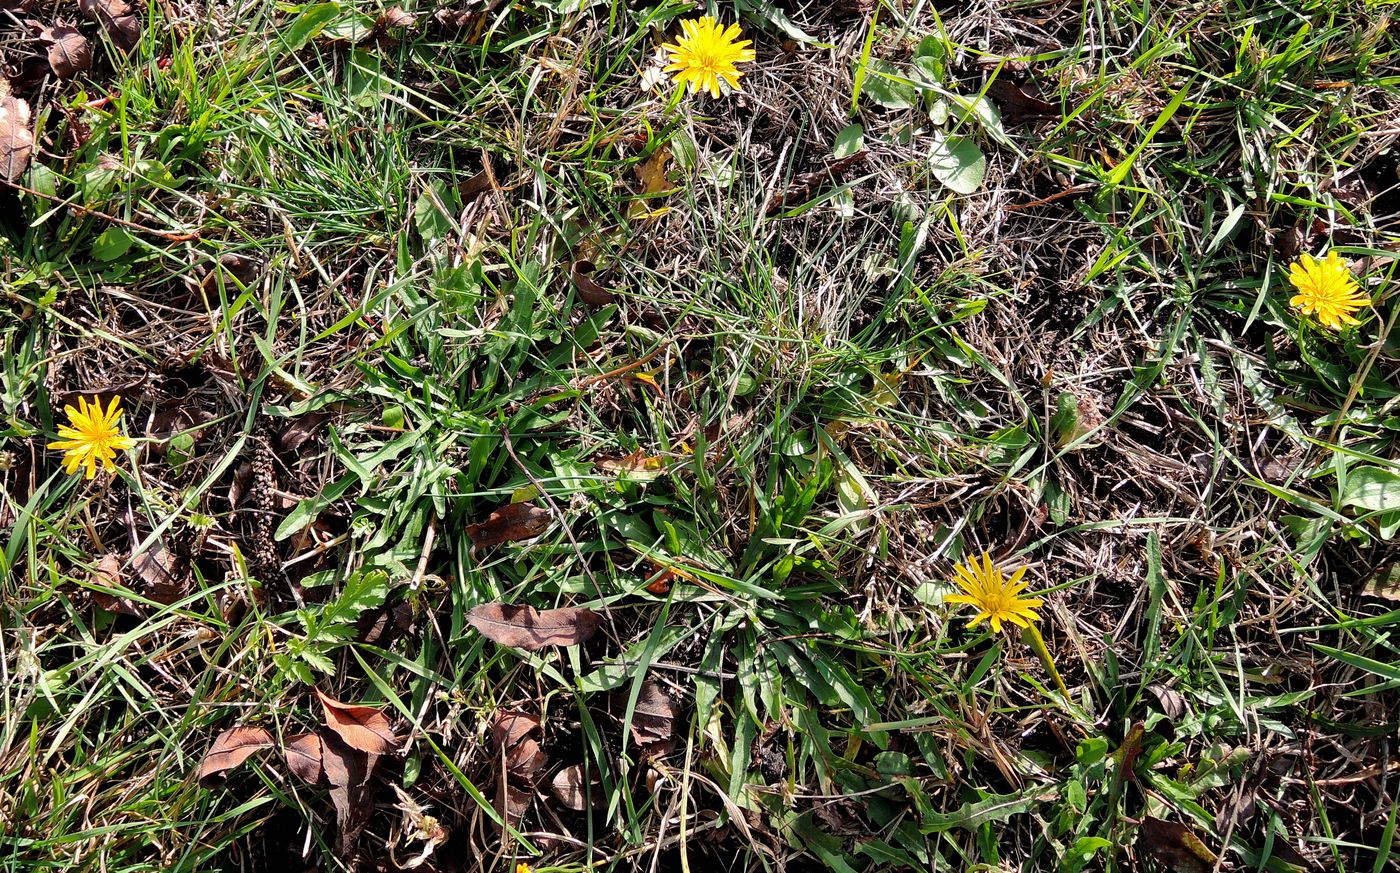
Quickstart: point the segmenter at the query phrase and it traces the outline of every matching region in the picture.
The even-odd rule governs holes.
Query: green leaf
[[[969,194],[981,187],[986,171],[986,160],[978,147],[970,138],[951,135],[936,140],[929,158],[931,172],[944,186],[958,194]]]
[[[327,2],[305,7],[298,16],[291,21],[281,34],[282,41],[289,50],[296,51],[301,49],[312,39],[321,33],[324,28],[341,13],[342,9],[339,3]]]
[[[92,253],[95,258],[104,262],[111,262],[123,256],[131,247],[134,242],[134,237],[122,227],[113,226],[106,229],[93,240]]]
[[[1342,505],[1370,511],[1385,511],[1400,510],[1400,475],[1377,466],[1360,466],[1349,470],[1340,497]]]
[[[1312,647],[1318,651],[1355,668],[1371,673],[1386,679],[1400,681],[1400,667],[1392,663],[1387,663],[1322,645],[1313,643]]]
[[[983,800],[965,803],[955,812],[926,815],[920,829],[925,834],[945,832],[957,828],[972,830],[991,822],[1002,822],[1015,815],[1024,814],[1040,803],[1054,800],[1057,796],[1056,789],[1037,786],[1007,795],[993,795]]]
[[[844,129],[837,135],[833,149],[833,156],[838,159],[847,157],[860,151],[864,144],[864,130],[861,124],[852,124]]]
[[[914,85],[902,76],[893,65],[879,59],[873,58],[867,62],[862,91],[871,101],[887,109],[899,110],[912,108],[917,100],[917,91]]]

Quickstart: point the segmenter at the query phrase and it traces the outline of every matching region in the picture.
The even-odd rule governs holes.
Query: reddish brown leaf
[[[511,605],[491,603],[475,607],[468,615],[468,621],[486,637],[498,643],[533,651],[550,645],[561,646],[576,645],[590,638],[597,631],[601,616],[588,608],[567,608],[539,611],[528,605]]]
[[[822,170],[806,173],[796,176],[785,190],[774,194],[770,199],[765,210],[770,213],[809,200],[818,187],[829,182],[836,182],[838,176],[853,166],[866,160],[869,154],[868,150],[863,149],[846,157],[830,161]]]
[[[257,752],[275,746],[274,739],[268,731],[260,727],[244,726],[226,730],[217,737],[202,759],[199,772],[200,782],[206,782],[240,765]]]
[[[368,783],[378,757],[347,745],[334,731],[324,728],[319,733],[322,746],[322,763],[325,776],[330,786],[330,795],[337,814],[339,829],[336,842],[337,850],[342,854],[349,854],[356,839],[367,823],[373,807]]]
[[[528,539],[539,535],[549,526],[551,516],[548,511],[528,502],[520,502],[503,506],[492,512],[488,519],[484,522],[467,526],[466,531],[476,548],[483,548],[506,542]]]
[[[116,47],[124,52],[129,52],[140,40],[140,25],[132,14],[130,5],[122,0],[79,0],[79,8],[83,15],[90,20],[98,22]]]
[[[503,754],[506,772],[514,779],[528,785],[533,785],[547,761],[547,756],[539,744],[538,738],[542,733],[541,723],[538,717],[521,712],[507,711],[498,714],[491,727],[493,740],[498,750]]]
[[[151,599],[166,605],[176,602],[188,593],[183,575],[177,572],[178,559],[158,542],[132,559],[132,568],[145,584],[145,594]]]
[[[321,738],[316,733],[303,733],[290,738],[284,748],[284,756],[289,770],[308,783],[316,784],[321,781],[323,774],[323,747]]]
[[[1057,107],[1032,93],[1024,87],[1009,80],[998,78],[990,83],[987,88],[987,95],[998,104],[1004,125],[1012,126],[1044,120],[1057,119],[1061,118],[1061,112]]]
[[[594,263],[586,259],[575,260],[571,268],[571,279],[580,299],[588,306],[594,309],[598,309],[611,303],[615,300],[615,295],[591,277],[595,269]]]
[[[1149,816],[1142,821],[1137,842],[1138,848],[1166,869],[1182,873],[1212,873],[1218,858],[1188,828],[1178,823],[1161,820]]]
[[[561,770],[552,780],[551,788],[555,797],[568,808],[579,811],[601,806],[603,800],[601,783],[595,770],[593,782],[585,782],[582,764],[575,764]]]
[[[280,452],[287,453],[294,452],[316,435],[322,428],[324,424],[332,418],[332,412],[322,410],[304,414],[293,420],[287,425],[275,439],[275,446]]]
[[[487,169],[483,169],[464,181],[458,183],[457,188],[460,201],[464,207],[469,205],[484,193],[493,189],[493,174]],[[440,14],[447,10],[438,10]]]
[[[88,40],[75,28],[63,25],[45,28],[41,32],[41,38],[51,43],[47,51],[48,61],[55,74],[62,78],[67,79],[90,67],[92,62],[92,52]]]
[[[375,755],[392,753],[397,749],[398,739],[387,717],[377,708],[360,705],[345,704],[328,696],[316,688],[316,694],[323,707],[327,726],[337,734],[351,747]]]
[[[27,167],[35,142],[31,122],[30,107],[25,100],[6,95],[0,102],[0,181],[16,181]]]
[[[398,6],[394,6],[380,16],[378,26],[386,28],[396,28],[412,26],[416,21],[416,16],[408,13]]]
[[[112,588],[123,588],[122,562],[116,555],[108,554],[100,559],[91,576],[91,583]],[[91,593],[92,602],[100,608],[110,612],[123,614],[136,617],[144,617],[145,613],[139,606],[126,598],[94,589]]]
[[[633,711],[633,717],[630,725],[633,738],[647,755],[658,756],[668,754],[674,747],[674,722],[677,712],[675,704],[658,682],[647,678],[643,683]]]

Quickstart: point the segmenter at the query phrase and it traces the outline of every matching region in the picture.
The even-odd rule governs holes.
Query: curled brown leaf
[[[198,779],[205,784],[240,765],[257,752],[274,746],[275,742],[271,734],[263,728],[254,726],[240,726],[225,731],[218,735],[201,761]]]
[[[368,706],[348,704],[333,699],[316,688],[316,694],[322,705],[327,726],[352,748],[375,755],[388,754],[397,750],[398,739],[388,719],[380,709]]]
[[[466,526],[466,531],[476,548],[483,548],[507,542],[528,539],[539,535],[548,527],[551,517],[549,511],[527,502],[506,504],[492,512],[486,521]]]
[[[580,299],[588,306],[594,309],[601,308],[615,301],[615,295],[606,288],[593,279],[591,275],[596,268],[592,261],[585,259],[580,259],[573,262],[571,269],[571,279]]]
[[[25,100],[6,95],[0,102],[0,181],[15,182],[26,169],[35,144],[29,105]]]

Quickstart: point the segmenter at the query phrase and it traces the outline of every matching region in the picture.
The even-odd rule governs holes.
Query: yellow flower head
[[[532,869],[530,865],[524,862],[518,862],[513,873],[532,873]]]
[[[1026,589],[1028,583],[1020,581],[1026,572],[1026,567],[1019,568],[1008,581],[1000,569],[991,560],[989,554],[984,553],[980,563],[975,557],[963,564],[956,565],[954,583],[964,592],[945,597],[945,602],[975,606],[980,611],[969,623],[969,628],[986,619],[990,619],[994,632],[1000,632],[1003,621],[1028,628],[1030,623],[1040,617],[1033,611],[1043,603],[1042,599],[1020,597],[1020,593]]]
[[[58,434],[63,439],[49,443],[48,448],[65,450],[65,473],[74,474],[81,466],[86,468],[85,479],[94,478],[99,461],[106,471],[115,470],[114,460],[118,451],[123,451],[135,444],[134,440],[121,434],[117,425],[123,411],[119,409],[120,397],[114,397],[105,413],[99,401],[89,402],[85,397],[79,399],[79,408],[64,407],[70,423],[59,427]]]
[[[738,79],[742,74],[736,67],[737,63],[754,61],[755,56],[750,40],[738,40],[741,33],[738,24],[732,24],[726,29],[720,26],[713,17],[707,16],[680,22],[684,34],[674,43],[663,44],[662,48],[667,51],[672,62],[664,71],[675,74],[674,78],[678,83],[687,84],[692,92],[703,88],[716,98],[720,96],[719,82],[722,78],[734,91],[739,89]]]
[[[1320,261],[1305,253],[1290,267],[1289,280],[1299,293],[1291,298],[1290,303],[1305,315],[1314,315],[1319,323],[1332,328],[1340,328],[1344,325],[1355,325],[1359,323],[1351,314],[1370,304],[1370,299],[1360,291],[1358,285],[1346,265],[1335,252],[1329,252],[1326,258]]]

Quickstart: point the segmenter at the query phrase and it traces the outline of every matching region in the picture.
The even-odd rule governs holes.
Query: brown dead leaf
[[[183,574],[178,572],[178,558],[157,541],[148,549],[132,559],[132,568],[145,585],[145,594],[152,600],[167,605],[176,602],[188,593]]]
[[[35,144],[34,135],[31,125],[30,107],[26,101],[12,96],[7,96],[0,100],[0,181],[12,182],[17,180],[26,169]]]
[[[60,25],[53,27],[47,27],[42,30],[40,35],[42,39],[51,43],[47,50],[47,58],[54,73],[61,78],[68,79],[89,68],[92,62],[92,52],[88,40],[76,29],[69,26]]]
[[[416,16],[407,12],[400,7],[393,6],[379,17],[379,26],[390,28],[410,27],[416,23]]]
[[[340,854],[350,854],[355,841],[367,823],[373,808],[368,782],[378,757],[347,745],[333,730],[322,728],[320,732],[323,771],[330,786],[331,799],[336,810],[339,828],[336,845]]]
[[[530,714],[514,711],[506,711],[498,714],[490,727],[496,749],[503,754],[506,773],[523,784],[533,785],[547,761],[547,756],[539,744],[542,729],[540,719]]]
[[[1165,868],[1180,873],[1211,873],[1217,862],[1216,856],[1186,827],[1180,824],[1154,818],[1149,816],[1141,822],[1137,844],[1139,849]]]
[[[488,169],[483,169],[467,179],[459,183],[457,187],[459,199],[464,207],[469,205],[484,193],[493,189],[493,175]]]
[[[483,548],[507,542],[529,539],[539,535],[548,527],[551,517],[549,511],[528,502],[507,504],[492,512],[485,522],[466,526],[466,531],[476,548]]]
[[[672,155],[669,145],[662,145],[647,159],[635,165],[635,171],[642,185],[641,194],[645,196],[658,194],[674,190],[676,186],[667,176],[667,168]]]
[[[400,603],[393,605],[385,604],[378,608],[362,613],[357,621],[358,641],[383,648],[388,646],[411,630],[413,626],[413,607],[407,603]]]
[[[1060,119],[1061,113],[1057,107],[1037,96],[1025,87],[1009,80],[998,77],[987,86],[987,94],[1000,108],[1003,125],[1014,126],[1043,120]]]
[[[606,288],[593,279],[591,275],[596,268],[592,261],[584,259],[575,260],[571,268],[571,279],[580,299],[588,306],[594,309],[599,309],[615,301],[615,295]]]
[[[489,639],[501,644],[533,651],[549,646],[568,646],[580,644],[590,638],[598,628],[601,616],[589,608],[564,608],[538,611],[531,606],[490,603],[474,607],[468,615],[468,621]]]
[[[323,410],[304,414],[291,421],[275,438],[274,445],[279,452],[286,453],[295,452],[320,432],[323,427],[332,417],[332,412]]]
[[[627,474],[634,478],[646,479],[655,478],[665,471],[666,463],[664,457],[647,455],[639,448],[621,459],[599,459],[596,463],[599,469],[616,474]]]
[[[634,710],[630,727],[633,738],[647,755],[656,756],[668,754],[675,746],[674,723],[677,713],[676,705],[658,682],[649,678],[643,682]]]
[[[555,797],[568,808],[578,811],[601,806],[604,799],[602,795],[602,786],[595,770],[592,782],[585,782],[583,766],[579,763],[564,768],[556,774],[550,786]]]
[[[323,748],[320,736],[315,733],[303,733],[289,738],[284,748],[284,755],[288,768],[291,772],[310,784],[318,784],[323,778]]]
[[[375,755],[390,754],[397,749],[398,739],[388,719],[380,709],[368,706],[348,704],[335,700],[316,688],[316,694],[322,705],[327,726],[337,734],[352,748]]]
[[[863,149],[846,157],[830,161],[823,170],[801,174],[795,177],[786,189],[773,195],[766,206],[766,211],[770,213],[809,200],[818,187],[829,182],[839,181],[838,176],[853,166],[866,160],[869,155],[869,151]]]
[[[203,784],[240,765],[257,752],[274,746],[275,742],[271,734],[261,727],[243,726],[227,730],[218,735],[201,761],[198,778]]]
[[[90,578],[91,583],[111,588],[123,588],[122,562],[116,555],[106,554],[99,560]],[[135,617],[145,617],[145,611],[127,598],[94,589],[91,593],[92,602],[100,608],[110,612],[123,614]]]
[[[140,26],[135,17],[131,12],[131,6],[124,0],[79,0],[79,9],[88,20],[97,21],[116,47],[124,53],[130,52],[140,41]]]
[[[1182,694],[1160,683],[1149,684],[1148,689],[1158,701],[1163,713],[1173,721],[1177,721],[1186,716],[1188,712],[1187,702]]]

